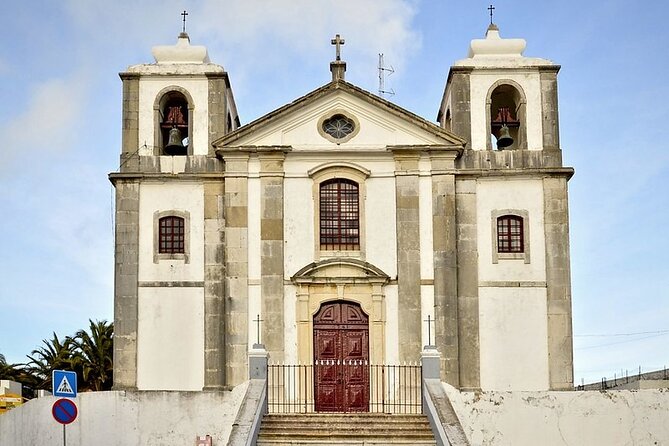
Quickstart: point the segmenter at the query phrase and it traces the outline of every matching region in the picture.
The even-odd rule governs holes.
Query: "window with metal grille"
[[[524,252],[523,225],[523,217],[512,215],[505,215],[497,218],[497,245],[499,253],[520,253]]]
[[[331,179],[320,184],[320,245],[322,250],[360,250],[359,213],[359,188],[356,182],[346,179]]]
[[[185,239],[184,232],[184,219],[176,216],[168,216],[159,219],[159,253],[173,254],[176,253],[184,253],[184,243]]]

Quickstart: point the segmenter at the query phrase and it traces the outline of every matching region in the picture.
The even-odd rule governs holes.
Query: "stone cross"
[[[257,326],[257,340],[256,344],[260,344],[260,323],[264,321],[261,319],[260,318],[258,313],[256,320],[253,320],[253,322],[255,322]]]
[[[340,46],[344,44],[345,44],[345,40],[341,38],[339,34],[336,34],[335,38],[331,40],[331,44],[336,46],[336,60],[339,61],[341,60],[341,56],[340,51],[341,51]]]
[[[493,22],[493,11],[496,9],[492,4],[487,8],[490,12],[490,23],[492,26]]]
[[[431,338],[431,323],[435,321],[433,320],[432,320],[430,315],[428,315],[427,320],[424,321],[427,322],[428,328],[428,345],[432,345]]]
[[[183,23],[182,32],[185,33],[186,31],[186,16],[188,16],[188,14],[186,10],[184,10],[181,14],[183,17]]]

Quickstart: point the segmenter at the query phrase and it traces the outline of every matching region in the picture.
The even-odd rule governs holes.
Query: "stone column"
[[[225,266],[225,243],[224,196],[225,188],[222,180],[204,182],[204,294],[205,365],[204,388],[210,390],[220,390],[226,388],[225,363],[226,349],[225,322],[225,297],[224,288]]]
[[[247,368],[248,334],[248,242],[248,153],[237,152],[224,154],[225,168],[224,206],[225,214],[224,258],[225,266],[224,276],[225,300],[224,305],[225,323],[226,363],[225,374],[228,386],[234,386],[246,380],[248,375]]]
[[[551,390],[573,390],[573,346],[570,271],[568,202],[567,197],[567,177],[553,177],[543,179],[544,191],[544,211],[546,254],[546,268],[548,315],[549,384]]]
[[[261,231],[261,310],[264,321],[262,338],[269,354],[276,360],[284,360],[284,295],[283,291],[284,271],[283,201],[284,187],[284,180],[283,163],[285,156],[284,152],[270,149],[266,152],[259,152],[260,167]]]
[[[208,139],[209,155],[213,157],[215,149],[212,143],[231,131],[227,127],[227,121],[228,107],[226,95],[226,85],[228,81],[228,77],[227,73],[207,73],[208,85]]]
[[[120,76],[123,83],[122,124],[122,149],[120,169],[121,172],[135,172],[139,170],[139,158],[138,154],[139,144],[139,74],[121,73]]]
[[[455,387],[459,387],[458,305],[456,235],[456,198],[454,168],[454,162],[457,152],[434,151],[430,153],[432,176],[432,187],[434,274],[434,285],[435,343],[443,353],[440,359],[441,365],[442,379]]]
[[[457,256],[458,320],[459,368],[460,388],[464,390],[480,389],[480,353],[479,330],[478,279],[477,218],[476,201],[476,179],[463,179],[456,182],[457,241]]]
[[[421,331],[420,253],[419,202],[419,177],[418,164],[420,156],[420,151],[405,148],[396,148],[394,152],[395,163],[397,253],[398,287],[398,314],[401,319],[399,326],[399,361],[418,361],[421,349]]]
[[[544,150],[556,150],[560,148],[559,137],[558,96],[557,85],[557,74],[559,70],[560,66],[540,67],[541,100],[542,106],[542,122],[543,146]]]
[[[114,183],[116,190],[115,263],[115,271],[114,284],[115,291],[114,306],[114,347],[113,356],[114,390],[131,390],[137,388],[137,340],[138,318],[138,269],[139,237],[139,195],[140,183],[136,180],[126,180],[116,179]]]
[[[455,134],[463,138],[471,145],[472,138],[471,121],[471,104],[470,79],[472,68],[468,67],[451,67],[449,75],[449,80],[451,92],[451,131]]]

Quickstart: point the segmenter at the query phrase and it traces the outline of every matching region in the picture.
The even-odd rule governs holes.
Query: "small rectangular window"
[[[499,253],[524,253],[523,227],[523,221],[522,217],[511,215],[505,215],[497,218],[497,245]]]
[[[184,253],[185,240],[184,223],[184,219],[176,216],[168,216],[159,219],[159,254],[179,254]]]

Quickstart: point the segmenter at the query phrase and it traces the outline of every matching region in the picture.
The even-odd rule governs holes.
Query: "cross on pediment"
[[[340,61],[341,59],[341,45],[345,44],[345,40],[341,38],[339,34],[336,34],[335,38],[331,40],[331,44],[336,46],[336,61]]]

